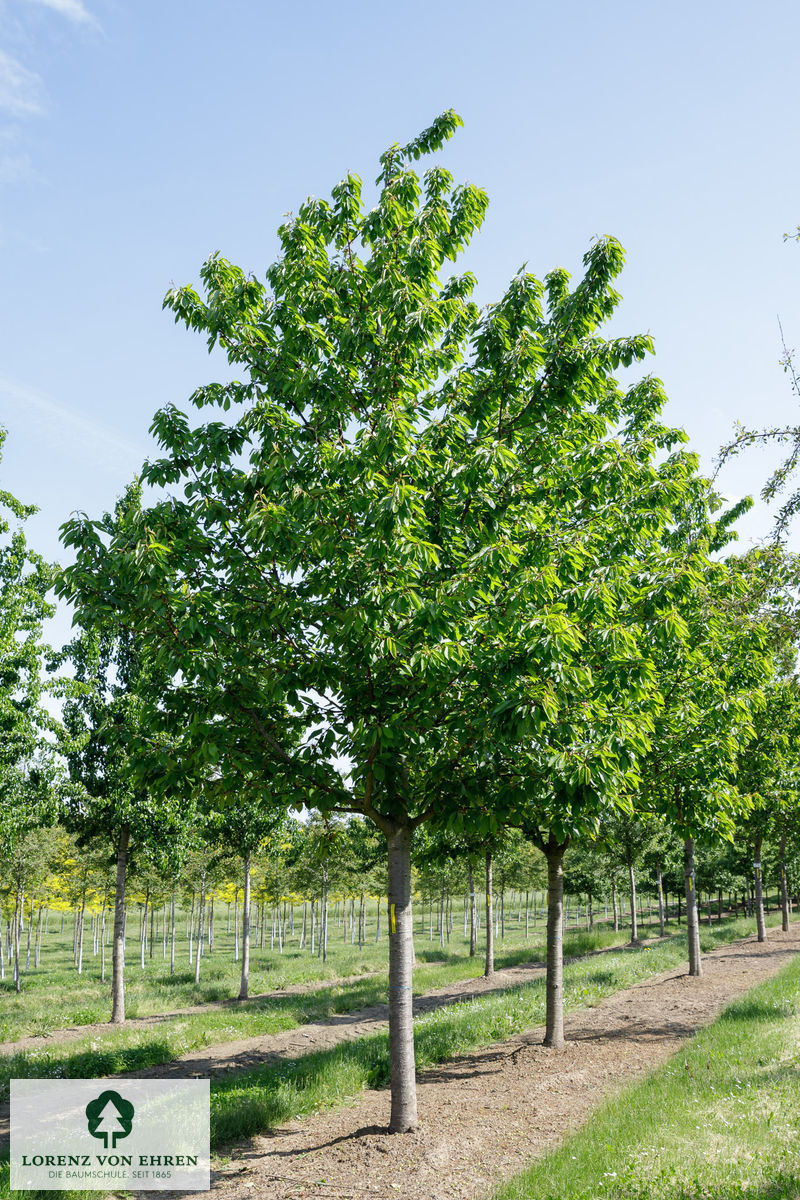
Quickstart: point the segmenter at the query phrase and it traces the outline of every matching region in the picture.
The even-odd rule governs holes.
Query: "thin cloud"
[[[94,18],[79,0],[28,0],[28,3],[37,3],[52,10],[77,23],[91,25],[96,23]]]
[[[36,428],[38,438],[63,451],[68,449],[77,457],[104,472],[129,474],[138,471],[147,454],[147,445],[120,437],[100,423],[77,413],[38,392],[7,379],[0,378],[0,424],[18,436],[30,436],[32,426]]]
[[[43,83],[39,75],[29,70],[11,56],[0,50],[0,111],[4,111],[16,116],[39,115],[44,111],[43,98]]]
[[[14,155],[0,155],[0,184],[5,185],[17,184],[29,181],[34,177],[34,173],[30,157],[25,153]]]

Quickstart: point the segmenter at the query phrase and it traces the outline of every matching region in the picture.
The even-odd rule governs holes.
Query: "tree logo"
[[[134,1106],[117,1092],[112,1090],[106,1090],[88,1104],[85,1110],[90,1134],[98,1139],[102,1138],[106,1149],[114,1149],[118,1139],[127,1137],[131,1132],[134,1114]]]

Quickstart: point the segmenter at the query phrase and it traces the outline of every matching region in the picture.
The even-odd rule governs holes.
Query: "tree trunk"
[[[470,957],[474,957],[476,953],[476,915],[475,888],[473,867],[471,858],[468,858],[469,913],[469,953]]]
[[[19,955],[21,914],[23,902],[23,894],[21,885],[18,885],[16,896],[16,903],[14,919],[13,934],[14,974],[14,979],[15,989],[17,993],[21,993],[21,985]]]
[[[489,979],[494,973],[494,923],[492,917],[492,893],[493,889],[492,868],[492,857],[491,852],[487,850],[485,856],[486,916],[486,930],[485,967],[484,976]]]
[[[328,902],[329,877],[328,864],[327,861],[323,864],[323,887],[321,901],[320,949],[321,956],[323,964],[327,961],[328,936],[329,900]]]
[[[636,905],[636,883],[632,857],[628,855],[628,860],[627,864],[628,868],[631,909],[631,933],[630,946],[639,946]]]
[[[243,907],[242,942],[242,961],[239,999],[243,1000],[248,998],[250,951],[250,901],[251,877],[250,854],[244,858],[244,884]]]
[[[29,916],[26,940],[26,965],[25,969],[27,974],[30,968],[31,946],[32,933],[34,916],[34,891],[32,887],[31,891]]]
[[[175,951],[176,935],[175,912],[175,890],[173,887],[171,897],[171,907],[170,956],[170,975],[174,974],[175,970]]]
[[[234,961],[239,961],[239,931],[238,908],[238,886],[235,890],[234,913]],[[274,923],[273,925],[273,938],[274,936]]]
[[[195,985],[199,984],[202,952],[203,944],[203,925],[205,910],[205,892],[206,872],[204,866],[201,873],[201,880],[198,915],[197,939],[195,957]]]
[[[35,968],[39,968],[41,959],[41,948],[44,906],[39,908],[39,914],[37,924],[37,929],[35,942],[34,961]],[[102,981],[105,982],[105,976],[103,972]]]
[[[81,905],[79,917],[78,948],[78,954],[77,973],[82,975],[84,938],[85,911],[86,897],[86,887],[84,882],[81,900]]]
[[[693,837],[685,838],[684,849],[684,867],[687,927],[689,954],[689,976],[698,977],[702,975],[702,968],[700,951],[699,920],[696,892],[694,845]]]
[[[782,913],[782,931],[787,932],[789,928],[789,901],[786,862],[786,840],[787,836],[785,822],[781,832],[779,852],[780,866],[781,909]]]
[[[147,922],[149,902],[149,886],[146,890],[145,902],[142,912],[140,927],[140,961],[141,969],[144,970],[147,938]]]
[[[544,1040],[545,1046],[557,1049],[564,1045],[563,1020],[563,858],[568,842],[559,843],[551,833],[547,842],[542,845],[547,860],[548,872],[547,946],[546,965],[546,1030]]]
[[[402,825],[387,833],[389,890],[388,901],[389,935],[389,1025],[391,1088],[391,1113],[389,1129],[392,1133],[410,1132],[417,1128],[412,991],[413,968],[411,914],[411,859],[410,854],[411,830]]]
[[[125,952],[125,900],[126,874],[130,831],[128,826],[124,826],[119,837],[116,859],[116,884],[115,891],[112,969],[112,1006],[111,1023],[125,1023],[124,978]]]
[[[759,833],[754,840],[754,861],[755,907],[757,927],[757,942],[766,942],[766,928],[765,921],[761,861],[762,837]]]
[[[612,876],[612,904],[613,926],[614,933],[619,931],[619,915],[617,889],[616,876]]]
[[[656,872],[658,897],[659,923],[660,936],[662,939],[665,935],[665,915],[664,896],[661,864],[659,863]]]

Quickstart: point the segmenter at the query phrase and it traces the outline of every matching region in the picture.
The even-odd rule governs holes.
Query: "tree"
[[[47,740],[58,726],[43,704],[45,646],[42,640],[43,622],[55,611],[47,599],[55,578],[55,569],[28,547],[22,527],[23,521],[36,512],[35,506],[22,504],[9,492],[0,490],[0,846],[5,859],[16,862],[15,952],[15,987],[20,990],[19,952],[20,906],[25,877],[29,869],[19,855],[33,831],[52,818],[52,790],[54,778],[51,743]],[[7,432],[0,427],[0,456]]]
[[[243,901],[241,978],[238,999],[243,1000],[248,998],[251,936],[250,924],[252,859],[279,827],[286,814],[273,804],[261,778],[250,776],[240,778],[233,791],[217,778],[210,779],[205,789],[205,799],[209,809],[209,838],[228,853],[232,848],[242,861]]]
[[[639,944],[636,904],[636,870],[638,863],[657,843],[662,832],[661,823],[633,814],[621,813],[607,816],[602,820],[600,836],[606,848],[612,867],[624,866],[628,876],[630,900],[631,932],[630,944],[634,946]]]
[[[616,771],[626,772],[645,743],[648,674],[633,627],[636,601],[661,614],[666,583],[631,582],[692,467],[679,453],[653,463],[680,438],[657,421],[662,391],[649,379],[622,393],[610,373],[645,356],[650,338],[600,339],[595,332],[619,299],[610,284],[623,262],[614,239],[600,239],[586,257],[586,275],[571,292],[565,272],[552,272],[544,285],[523,270],[484,315],[471,303],[472,275],[440,275],[445,260],[456,258],[482,220],[487,197],[471,184],[456,188],[442,166],[430,167],[421,183],[410,163],[442,146],[461,121],[450,111],[405,147],[393,146],[382,156],[376,206],[364,209],[359,178],[349,175],[326,200],[309,200],[279,231],[282,253],[262,284],[216,255],[202,269],[203,297],[190,286],[171,290],[165,302],[180,320],[223,348],[245,379],[199,388],[192,401],[231,414],[192,428],[186,415],[169,405],[153,421],[163,457],[144,468],[143,481],[177,491],[106,542],[97,523],[79,516],[64,527],[78,560],[66,574],[81,613],[107,612],[157,648],[159,668],[170,682],[162,707],[196,720],[246,728],[247,767],[284,807],[313,805],[328,816],[356,812],[372,820],[385,838],[388,862],[391,1130],[416,1127],[411,986],[411,841],[426,821],[490,837],[513,814],[532,820],[531,788],[544,797],[557,844],[583,821],[567,813],[607,803]],[[503,741],[513,805],[493,790],[494,742]],[[522,779],[512,759],[521,745],[534,780]],[[220,749],[211,729],[204,751],[218,761]]]
[[[43,671],[47,648],[42,641],[42,622],[55,611],[46,598],[53,585],[57,570],[28,548],[21,523],[36,512],[35,506],[22,504],[7,491],[0,490],[0,772],[15,771],[45,749],[45,735],[55,729],[56,723],[48,714],[42,702],[44,689]],[[7,432],[0,427],[0,456]]]
[[[772,665],[768,628],[759,621],[745,574],[732,561],[708,561],[701,584],[685,597],[679,614],[686,636],[667,649],[658,662],[664,703],[659,711],[646,768],[642,803],[668,821],[684,840],[684,868],[690,976],[701,975],[694,839],[732,838],[738,820],[747,813],[751,802],[736,789],[737,758],[754,736],[754,715],[763,703],[762,686],[767,682]],[[730,539],[727,516],[714,527],[703,517],[701,539],[712,553]],[[691,546],[701,527],[677,526],[673,534],[677,544]]]
[[[180,803],[158,788],[158,762],[154,767],[147,715],[149,706],[157,707],[168,682],[145,649],[142,639],[115,623],[107,605],[96,608],[74,639],[63,649],[58,660],[71,662],[77,687],[65,703],[63,750],[73,787],[63,806],[62,821],[83,846],[100,837],[112,845],[116,868],[112,984],[112,1023],[124,1023],[125,890],[131,852],[136,849],[176,866],[182,831],[191,823],[192,797],[184,797]],[[139,511],[140,491],[134,484],[119,501],[113,514],[106,513],[99,525],[108,539],[118,535]],[[58,582],[58,590],[80,606],[80,596],[74,581],[66,571]],[[78,611],[73,624],[81,622]]]

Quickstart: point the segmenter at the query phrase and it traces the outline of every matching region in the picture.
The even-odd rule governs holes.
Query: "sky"
[[[800,345],[800,244],[782,239],[800,223],[800,157],[797,153],[799,6],[795,0],[526,1],[418,0],[392,5],[353,0],[276,4],[269,0],[0,0],[0,247],[6,275],[0,298],[0,424],[7,429],[0,485],[41,510],[27,525],[31,545],[51,560],[68,561],[57,528],[76,510],[100,517],[155,447],[147,431],[155,411],[167,402],[183,406],[198,384],[230,376],[225,363],[160,307],[169,284],[196,282],[201,264],[214,250],[261,278],[276,254],[275,228],[309,195],[325,196],[348,169],[374,181],[379,153],[394,142],[406,143],[444,109],[454,107],[465,123],[442,157],[456,178],[481,184],[491,197],[487,220],[459,265],[478,276],[480,303],[496,300],[522,263],[539,276],[558,264],[577,274],[593,237],[613,233],[625,247],[628,265],[617,283],[624,298],[609,333],[652,333],[657,353],[645,368],[663,380],[669,400],[666,419],[684,428],[708,471],[737,420],[754,427],[797,421],[796,404],[781,364],[780,318],[789,346]],[[777,452],[750,450],[724,469],[719,482],[730,498],[759,493]],[[743,545],[769,534],[774,514],[760,502],[740,525]]]

